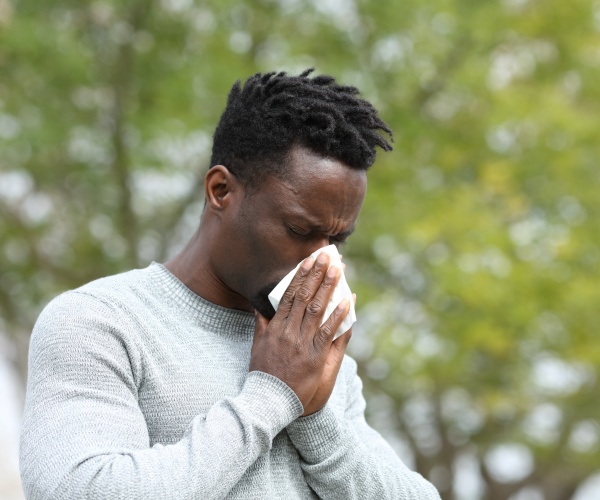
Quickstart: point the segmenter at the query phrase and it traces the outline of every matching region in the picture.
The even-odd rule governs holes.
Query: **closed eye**
[[[332,236],[330,237],[330,241],[334,244],[338,245],[342,245],[346,243],[347,237],[346,235],[335,235],[337,236]]]
[[[304,240],[310,240],[311,238],[315,238],[323,236],[320,232],[316,232],[311,230],[303,229],[296,226],[288,225],[286,226],[288,230],[294,237]],[[334,244],[338,247],[346,243],[347,239],[353,231],[349,231],[328,237],[330,244]]]
[[[310,236],[311,236],[312,232],[308,230],[306,230],[293,226],[287,226],[289,232],[298,237],[306,238]]]

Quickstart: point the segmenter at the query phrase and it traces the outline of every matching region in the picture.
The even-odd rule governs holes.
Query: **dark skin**
[[[205,178],[205,208],[199,228],[183,251],[166,264],[167,268],[194,292],[208,301],[225,307],[253,312],[257,315],[249,371],[257,370],[272,374],[287,384],[297,395],[304,407],[304,416],[319,411],[330,397],[351,333],[347,332],[333,342],[333,335],[350,309],[348,301],[343,301],[321,326],[325,308],[339,279],[340,270],[332,266],[328,272],[329,258],[325,255],[315,261],[307,257],[317,249],[332,243],[340,245],[354,229],[366,191],[366,172],[352,169],[342,162],[316,154],[302,147],[296,147],[289,153],[286,177],[270,176],[260,181],[257,186],[246,186],[238,181],[224,165],[211,167]],[[283,297],[276,314],[266,296],[281,279],[303,259],[303,263]]]

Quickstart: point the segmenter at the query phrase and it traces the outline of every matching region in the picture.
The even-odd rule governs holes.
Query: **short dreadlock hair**
[[[377,145],[387,152],[393,148],[379,131],[385,132],[392,141],[392,132],[379,116],[377,110],[368,102],[358,96],[359,92],[355,87],[338,85],[332,76],[322,75],[309,78],[312,68],[292,77],[285,72],[258,73],[248,78],[243,86],[237,80],[229,94],[227,104],[214,134],[211,165],[224,164],[243,184],[252,185],[269,174],[286,176],[286,156],[294,146],[302,146],[326,157],[334,158],[355,169],[366,170],[374,163]]]

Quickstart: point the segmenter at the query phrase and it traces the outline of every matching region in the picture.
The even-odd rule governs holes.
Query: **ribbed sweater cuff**
[[[255,421],[266,423],[271,430],[273,437],[303,413],[303,407],[299,399],[290,387],[278,378],[264,372],[252,371],[247,376],[242,390],[236,400],[249,409],[248,413]]]
[[[287,432],[294,445],[301,454],[305,461],[309,463],[317,463],[324,460],[340,448],[344,441],[344,431],[342,427],[331,409],[326,406],[323,409],[309,416],[300,418],[291,423],[287,428]]]

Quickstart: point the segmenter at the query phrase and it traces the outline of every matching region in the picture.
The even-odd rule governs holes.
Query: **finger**
[[[263,335],[269,324],[269,320],[261,314],[255,309],[255,321],[254,334],[254,338],[257,339]]]
[[[335,265],[331,265],[327,271],[324,278],[312,300],[307,305],[302,324],[302,329],[314,334],[323,321],[323,317],[334,290],[341,276],[341,269]]]
[[[277,310],[277,313],[286,317],[291,309],[294,302],[296,292],[302,284],[310,272],[315,262],[314,257],[310,256],[301,263],[299,268],[282,297]]]
[[[325,369],[330,371],[334,370],[336,374],[342,362],[346,349],[351,337],[352,333],[351,327],[349,330],[337,338],[332,344],[326,360],[326,367]]]
[[[332,343],[327,355],[323,375],[328,378],[336,378],[343,361],[344,355],[352,333],[351,328],[349,330],[339,337]]]
[[[342,357],[345,352],[348,344],[351,338],[352,334],[352,328],[351,328],[332,342],[332,346],[339,354],[340,352]]]
[[[325,253],[320,253],[309,272],[295,292],[293,304],[288,316],[288,321],[298,325],[299,329],[307,307],[314,296],[322,282],[329,266],[329,256]]]
[[[317,348],[322,348],[326,346],[330,346],[333,340],[335,334],[344,319],[348,313],[350,308],[350,304],[348,299],[344,298],[333,311],[331,315],[321,326],[315,336],[314,341]]]
[[[254,371],[256,368],[253,363],[253,360],[255,360],[255,351],[261,350],[261,341],[264,334],[269,324],[269,320],[265,317],[255,310],[255,321],[253,342],[252,344],[249,371]]]

